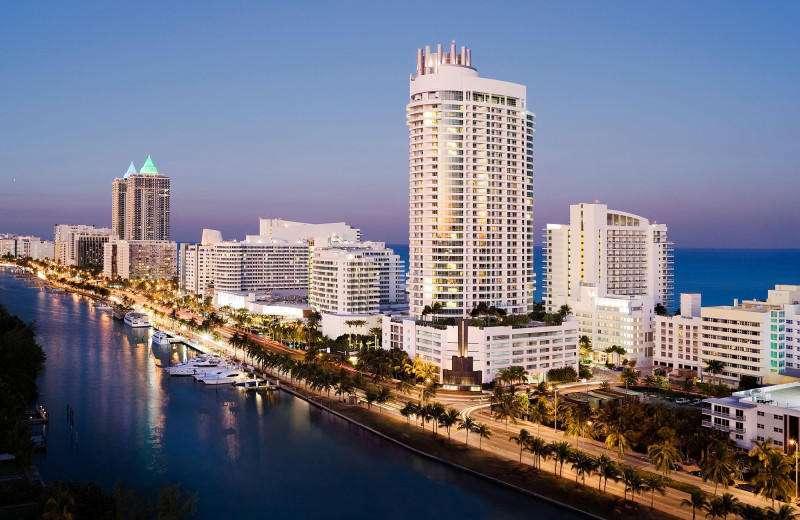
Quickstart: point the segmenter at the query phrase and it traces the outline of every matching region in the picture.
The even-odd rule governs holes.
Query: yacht
[[[100,310],[111,310],[114,308],[106,302],[101,300],[100,301],[96,301],[92,304],[95,309]]]
[[[206,373],[210,373],[218,371],[226,367],[221,362],[220,358],[204,357],[200,358],[194,358],[182,363],[164,369],[172,376],[206,375]]]
[[[198,368],[193,375],[196,381],[202,381],[207,378],[217,378],[226,374],[236,373],[238,375],[241,371],[241,367],[238,365],[232,365],[225,363],[216,367],[202,368]]]
[[[170,336],[163,330],[158,329],[154,331],[152,335],[152,343],[160,345],[170,345]]]
[[[130,312],[125,315],[124,322],[125,324],[135,328],[144,327],[149,327],[150,323],[147,315],[142,313],[134,312]]]
[[[236,368],[230,369],[217,374],[213,374],[200,379],[203,383],[209,385],[232,384],[240,380],[244,377],[238,367]]]

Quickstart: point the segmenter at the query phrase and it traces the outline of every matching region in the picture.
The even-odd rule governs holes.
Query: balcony
[[[736,427],[721,425],[723,424],[715,424],[710,421],[706,421],[702,421],[702,426],[709,428],[715,429],[728,432],[732,432],[742,434],[746,432],[746,428],[738,429],[734,428]]]

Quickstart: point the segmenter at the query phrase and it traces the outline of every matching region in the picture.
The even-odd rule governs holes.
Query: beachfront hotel
[[[430,47],[417,50],[415,74],[411,76],[407,120],[409,131],[409,312],[383,315],[383,348],[398,348],[436,364],[445,389],[475,389],[482,382],[490,382],[501,369],[514,365],[524,366],[533,379],[542,379],[548,370],[572,365],[578,371],[577,322],[571,318],[556,327],[520,318],[515,326],[504,326],[492,319],[470,322],[471,312],[482,303],[514,315],[524,315],[532,310],[534,285],[533,254],[533,150],[534,115],[527,105],[526,86],[478,76],[469,48],[451,45],[448,53],[440,44],[433,52]]]
[[[170,239],[170,179],[158,172],[149,155],[142,167],[138,172],[132,162],[124,177],[114,179],[112,186],[112,234],[123,240],[139,240],[158,241]]]
[[[177,243],[164,240],[122,240],[114,237],[103,244],[103,276],[107,278],[140,279],[154,280],[159,279],[169,279],[177,276]]]
[[[406,108],[409,133],[410,216],[409,227],[409,268],[408,289],[411,316],[419,317],[425,306],[442,305],[441,316],[465,318],[480,301],[501,308],[510,314],[532,311],[534,283],[533,254],[533,151],[534,115],[527,105],[525,85],[479,77],[469,49],[451,44],[448,52],[440,45],[417,50],[415,74],[411,75],[409,103]]]
[[[76,266],[85,265],[87,257],[92,256],[92,261],[88,262],[94,265],[94,256],[86,250],[86,244],[92,243],[84,239],[84,258],[79,258],[79,239],[82,237],[110,237],[112,233],[111,228],[97,228],[92,225],[69,225],[62,224],[54,226],[55,258],[56,262],[69,266]],[[102,267],[102,251],[99,266]]]
[[[607,357],[604,350],[614,345],[624,347],[627,357],[646,365],[652,362],[654,339],[654,306],[660,304],[668,308],[672,304],[673,281],[673,244],[667,238],[667,227],[662,224],[651,223],[644,217],[607,208],[605,204],[582,204],[570,205],[570,224],[547,224],[544,236],[544,276],[543,289],[545,306],[548,312],[555,312],[563,305],[569,305],[581,322],[581,334],[590,337],[597,361],[605,362]],[[621,316],[620,311],[627,312],[628,316]]]

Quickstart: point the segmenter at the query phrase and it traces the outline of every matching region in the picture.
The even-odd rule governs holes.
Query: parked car
[[[749,492],[754,492],[755,488],[751,485],[746,483],[740,483],[742,484],[737,484],[734,486],[738,489]]]
[[[619,366],[614,368],[615,371],[623,371],[624,369],[624,367],[623,366]]]
[[[677,404],[689,404],[690,402],[690,400],[686,398],[679,398],[675,400],[676,405]]]
[[[647,463],[651,462],[651,459],[649,457],[645,456],[644,456],[640,458],[642,459],[641,460],[645,461],[643,462],[649,462]]]
[[[672,465],[672,469],[677,472],[684,471],[684,468],[679,464],[675,463]]]

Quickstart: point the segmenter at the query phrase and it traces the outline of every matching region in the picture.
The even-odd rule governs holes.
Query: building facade
[[[112,184],[112,234],[123,240],[169,241],[170,235],[170,179],[157,171],[150,156],[142,167],[137,173],[133,163],[123,177],[115,179]]]
[[[535,278],[533,264],[533,149],[534,115],[527,107],[526,86],[480,77],[472,65],[471,51],[462,46],[458,53],[454,44],[447,53],[440,44],[434,53],[429,47],[417,51],[416,73],[411,76],[407,120],[409,131],[410,218],[409,223],[409,267],[408,290],[411,316],[419,317],[424,307],[441,303],[443,317],[465,317],[481,302],[501,308],[510,314],[525,313],[532,309]]]
[[[83,265],[78,257],[78,241],[80,237],[110,237],[112,230],[109,228],[97,228],[92,225],[54,225],[54,231],[55,253],[55,260],[63,265],[74,266],[78,266]],[[102,252],[100,258],[99,267],[102,267]]]
[[[701,341],[702,330],[701,307],[701,295],[696,293],[681,294],[680,301],[680,314],[673,316],[655,316],[655,333],[654,366],[663,368],[674,377],[701,377],[704,364]]]
[[[645,217],[608,209],[605,204],[578,204],[570,206],[570,224],[548,224],[544,237],[544,279],[543,290],[545,305],[549,312],[555,312],[563,305],[576,298],[582,285],[593,284],[601,296],[650,296],[655,303],[670,307],[673,300],[673,244],[667,238],[667,227],[662,224],[651,224]]]
[[[103,274],[105,278],[142,279],[169,279],[177,276],[177,243],[167,241],[147,241],[121,240],[113,238],[104,244],[103,262]]]
[[[500,370],[512,366],[522,366],[529,372],[531,381],[543,381],[548,371],[555,368],[573,367],[579,373],[578,336],[578,321],[570,316],[559,326],[549,326],[534,322],[527,326],[516,327],[506,326],[467,327],[461,330],[462,337],[459,339],[460,327],[456,325],[441,325],[429,322],[424,322],[407,317],[383,316],[383,348],[398,348],[405,351],[412,359],[418,356],[438,366],[440,370],[438,378],[442,379],[443,370],[452,370],[453,357],[458,357],[460,340],[468,345],[468,356],[473,357],[473,369],[480,372],[484,383],[492,381]],[[463,331],[467,331],[467,339],[463,337]]]
[[[104,245],[111,239],[110,235],[89,234],[87,235],[81,234],[75,236],[76,265],[81,266],[88,266],[100,268],[104,268]]]
[[[309,304],[321,313],[360,315],[371,315],[405,302],[405,294],[403,280],[404,272],[402,259],[382,243],[376,242],[364,242],[356,244],[333,247],[316,248],[312,255],[312,275],[309,294]]]

